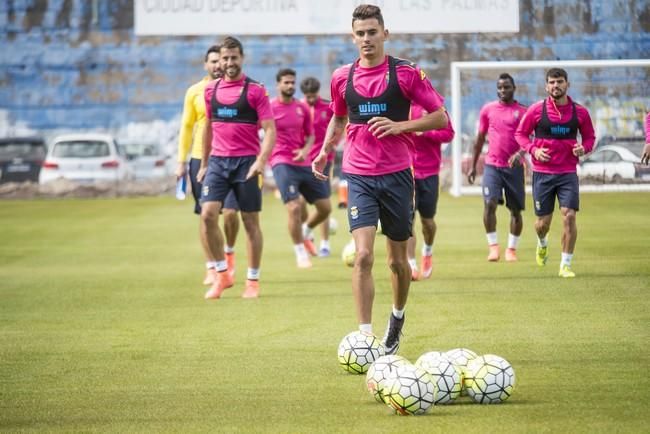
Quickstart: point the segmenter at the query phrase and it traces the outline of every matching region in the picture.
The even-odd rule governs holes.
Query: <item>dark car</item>
[[[27,181],[38,182],[39,178],[39,174],[46,154],[46,147],[44,139],[37,137],[22,137],[18,138],[0,138],[0,183],[15,182],[23,182]]]

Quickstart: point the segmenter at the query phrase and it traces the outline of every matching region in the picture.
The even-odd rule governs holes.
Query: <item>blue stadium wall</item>
[[[0,126],[19,124],[37,131],[69,129],[93,129],[116,130],[130,123],[177,122],[185,89],[202,76],[202,58],[206,48],[220,37],[136,37],[133,30],[133,0],[0,0]],[[650,2],[643,0],[520,0],[520,33],[473,34],[392,35],[388,48],[390,54],[414,60],[426,71],[434,85],[447,97],[450,92],[449,72],[451,61],[609,59],[650,58]],[[312,74],[325,83],[324,90],[327,94],[329,77],[335,68],[354,59],[355,50],[347,36],[303,36],[241,37],[246,51],[246,73],[273,88],[275,71],[289,65],[297,70],[300,78]],[[494,97],[494,79],[481,76],[474,78],[479,83],[466,83],[462,106],[475,108]],[[634,90],[633,117],[647,108],[648,92]],[[604,73],[598,77],[601,82],[629,81],[630,77]],[[647,72],[637,73],[632,79],[650,83]],[[465,123],[474,121],[470,115]]]

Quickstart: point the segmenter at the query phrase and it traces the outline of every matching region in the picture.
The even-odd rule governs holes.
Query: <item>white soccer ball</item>
[[[352,239],[344,246],[341,257],[343,262],[349,267],[353,267],[354,265],[356,254],[356,250],[355,243],[353,239]]]
[[[511,395],[515,387],[516,380],[514,371],[510,363],[502,357],[494,355],[488,354],[477,357],[470,361],[467,366],[466,376],[464,380],[465,387],[469,395],[475,402],[483,404],[491,404],[500,403],[508,399]]]
[[[436,391],[435,404],[447,404],[451,403],[460,396],[462,385],[462,372],[442,353],[434,351],[423,354],[416,362],[416,365],[429,373],[436,384]]]
[[[332,217],[330,217],[329,220],[329,235],[334,235],[337,233],[338,227],[338,223],[336,219]]]
[[[397,367],[411,363],[408,360],[401,356],[397,355],[386,355],[378,358],[369,368],[366,375],[366,385],[368,390],[378,402],[385,403],[383,391],[386,380],[396,374]]]
[[[384,348],[380,341],[376,336],[358,331],[354,331],[345,336],[340,343],[338,349],[338,360],[341,367],[345,370],[351,373],[360,374],[366,373],[373,362],[384,354]]]
[[[453,364],[460,370],[462,375],[461,382],[462,386],[461,391],[461,396],[466,396],[467,392],[464,385],[464,380],[463,380],[466,375],[466,369],[469,362],[473,359],[477,357],[477,353],[469,349],[463,348],[457,348],[448,351],[444,353],[445,355],[450,361]]]
[[[426,413],[434,404],[436,391],[435,390],[435,384],[430,374],[424,370],[413,365],[409,365],[399,366],[396,371],[396,375],[389,378],[385,381],[383,392],[384,398],[388,406],[394,409],[398,414],[405,415],[418,415]]]

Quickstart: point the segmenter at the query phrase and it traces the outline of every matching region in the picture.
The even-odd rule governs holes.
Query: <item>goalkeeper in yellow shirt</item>
[[[200,167],[203,149],[203,131],[206,125],[206,116],[204,96],[204,89],[208,83],[221,77],[222,73],[219,63],[219,45],[213,45],[206,51],[204,62],[204,68],[208,75],[198,82],[189,87],[185,94],[183,112],[179,135],[178,158],[178,164],[175,176],[179,179],[188,175],[188,155],[192,152],[189,161],[189,178],[194,199],[194,213],[200,216],[201,212],[200,200],[202,185],[197,181],[196,176]],[[227,196],[223,204],[224,230],[226,241],[224,249],[229,271],[234,277],[235,265],[234,247],[239,227],[238,212],[239,206],[232,190]],[[216,258],[206,258],[206,275],[203,283],[210,286],[213,282]]]

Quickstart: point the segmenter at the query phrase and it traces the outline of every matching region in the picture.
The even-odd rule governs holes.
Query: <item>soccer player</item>
[[[516,88],[513,77],[506,73],[502,73],[496,83],[498,100],[485,104],[480,111],[478,133],[473,152],[472,166],[468,173],[468,183],[473,184],[475,179],[477,162],[487,136],[489,136],[489,145],[485,161],[482,188],[484,203],[483,221],[489,248],[488,261],[497,261],[501,258],[498,241],[496,212],[498,204],[503,204],[505,195],[505,203],[511,214],[507,249],[505,251],[505,261],[512,262],[517,260],[516,252],[523,227],[522,212],[525,208],[525,185],[523,159],[519,146],[515,138],[515,131],[527,108],[515,100],[514,95]]]
[[[544,266],[548,258],[548,243],[547,236],[553,216],[556,196],[558,200],[563,222],[563,231],[561,239],[562,253],[559,272],[559,276],[566,278],[575,277],[571,264],[577,237],[576,215],[579,208],[579,185],[576,168],[579,158],[593,149],[595,138],[594,129],[588,109],[574,102],[567,94],[569,84],[567,72],[559,68],[552,68],[547,71],[545,89],[549,97],[530,106],[524,115],[515,133],[516,140],[532,157],[533,179],[533,195],[536,218],[535,227],[538,238],[536,253],[536,261],[539,266]],[[577,141],[578,130],[581,136],[581,142]],[[534,132],[533,141],[529,138]]]
[[[441,144],[452,141],[455,133],[449,117],[447,117],[448,126],[444,129],[421,132],[413,134],[414,147],[413,164],[415,183],[415,209],[419,214],[422,227],[423,241],[421,256],[421,269],[418,270],[415,254],[416,240],[415,235],[409,238],[407,251],[412,280],[426,279],[431,276],[433,266],[432,261],[433,245],[437,228],[434,218],[436,213],[439,193],[439,174],[441,162]],[[422,107],[416,104],[411,105],[411,119],[418,119],[427,113]]]
[[[301,90],[304,96],[304,102],[309,106],[314,130],[314,142],[310,150],[309,157],[310,164],[320,152],[328,125],[333,114],[330,105],[331,101],[321,98],[319,94],[320,88],[320,81],[314,77],[308,77],[303,79],[300,85]],[[329,240],[329,229],[330,231],[329,219],[325,219],[320,225],[321,231],[321,239],[318,254],[319,257],[326,257],[330,256],[331,250]],[[331,151],[328,155],[327,163],[325,167],[324,172],[328,175],[332,173],[335,156],[335,151]],[[312,229],[306,221],[303,225],[303,236],[310,240],[313,238]],[[326,180],[325,184],[328,195],[328,201],[331,196],[331,184]],[[303,216],[307,216],[306,204],[303,200]]]
[[[410,133],[444,128],[447,124],[442,98],[432,86],[424,73],[414,63],[385,55],[384,45],[389,36],[379,6],[363,4],[355,9],[352,16],[352,37],[359,54],[359,59],[336,70],[331,80],[332,109],[334,114],[328,127],[323,147],[311,166],[316,178],[326,180],[327,176],[324,172],[328,155],[346,130],[347,138],[342,168],[348,182],[348,220],[356,248],[352,285],[360,332],[372,333],[372,310],[374,298],[374,283],[372,275],[375,236],[379,219],[387,239],[388,261],[391,273],[393,307],[383,341],[387,354],[394,354],[398,349],[411,277],[406,250],[408,238],[412,235],[414,183],[411,167],[411,149],[413,145]],[[411,101],[419,105],[429,113],[419,119],[408,119]]]
[[[650,161],[650,113],[647,113],[645,120],[645,134],[646,142],[643,151],[641,159],[642,163],[647,165]]]
[[[206,256],[212,259],[212,266],[217,272],[214,282],[205,295],[205,299],[216,299],[235,282],[229,271],[224,257],[223,236],[218,225],[219,215],[228,192],[233,191],[240,208],[241,216],[247,236],[248,269],[243,298],[257,298],[260,292],[259,279],[263,240],[259,222],[262,200],[262,182],[261,175],[275,142],[276,132],[268,94],[262,85],[243,74],[244,49],[240,41],[230,36],[225,38],[220,47],[220,64],[225,76],[206,85],[204,96],[206,110],[210,124],[204,130],[204,146],[201,164],[197,177],[199,182],[203,181],[201,200],[201,237]],[[258,136],[258,123],[265,132],[261,147]]]
[[[194,202],[194,214],[201,215],[200,197],[202,186],[197,180],[196,176],[200,167],[203,149],[203,136],[206,123],[205,103],[203,97],[206,85],[209,81],[218,79],[223,75],[219,62],[219,45],[213,45],[207,50],[204,60],[204,68],[208,75],[198,82],[189,87],[185,94],[181,128],[179,134],[178,157],[178,165],[176,171],[177,180],[187,176],[188,169],[187,164],[187,157],[191,150],[191,157],[189,163],[189,175]],[[235,257],[234,247],[239,228],[238,211],[238,204],[232,192],[226,197],[223,208],[224,222],[224,229],[226,241],[225,252],[229,270],[234,277]],[[209,256],[206,260],[206,274],[203,284],[208,285],[213,284],[216,272],[212,265],[213,261]]]
[[[307,220],[306,226],[313,228],[329,217],[331,207],[325,181],[315,179],[310,168],[309,152],[314,140],[313,126],[309,106],[293,97],[295,90],[296,74],[294,70],[286,68],[277,72],[276,79],[278,96],[271,103],[277,131],[276,144],[271,155],[270,163],[275,181],[287,210],[289,233],[293,243],[298,268],[308,268],[312,266],[309,255],[317,255],[315,248],[309,237],[303,237],[301,194],[307,202],[315,205],[316,210]]]

